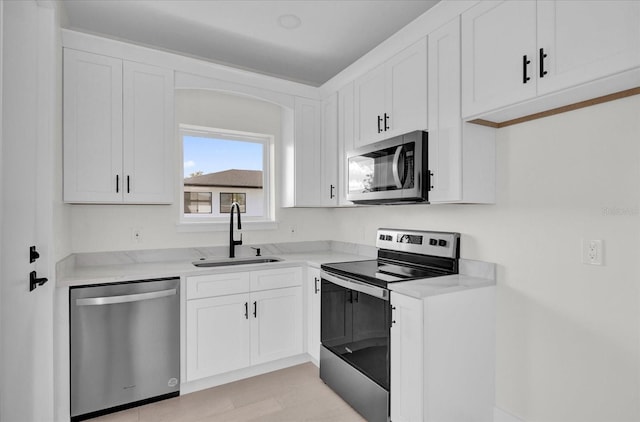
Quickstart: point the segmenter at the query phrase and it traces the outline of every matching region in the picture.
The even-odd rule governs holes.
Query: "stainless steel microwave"
[[[416,131],[368,145],[352,151],[347,154],[347,171],[348,177],[347,200],[360,204],[380,204],[418,202],[428,202],[428,193],[430,186],[428,164],[428,133],[423,131]]]

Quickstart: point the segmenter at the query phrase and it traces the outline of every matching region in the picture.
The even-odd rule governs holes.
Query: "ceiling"
[[[286,0],[282,1],[260,0],[61,0],[62,24],[65,28],[129,42],[315,86],[321,85],[407,24],[436,4],[440,0]]]

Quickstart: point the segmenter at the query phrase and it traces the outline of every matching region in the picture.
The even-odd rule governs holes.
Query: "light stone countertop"
[[[432,296],[440,295],[493,286],[496,284],[495,280],[458,274],[456,275],[445,276],[427,279],[415,280],[397,283],[389,284],[389,289],[394,292],[419,299],[423,299]]]
[[[398,293],[420,299],[422,299],[433,296],[493,286],[496,286],[496,264],[475,260],[459,259],[459,274],[433,278],[407,281],[405,282],[389,284],[389,289]]]
[[[375,247],[332,241],[317,241],[261,245],[261,257],[277,257],[283,261],[270,263],[245,264],[240,266],[196,267],[191,262],[206,258],[225,258],[228,251],[226,247],[200,248],[190,248],[74,254],[57,263],[56,280],[57,287],[65,287],[173,277],[248,271],[306,265],[317,268],[326,263],[375,259],[377,251]],[[412,297],[421,298],[495,285],[495,264],[472,260],[460,259],[459,264],[460,274],[435,278],[409,281],[389,284],[390,290]],[[237,247],[237,256],[244,258],[255,256],[255,251],[249,246]]]
[[[243,271],[248,271],[306,265],[318,268],[325,263],[364,260],[375,258],[377,248],[340,242],[324,241],[320,242],[301,242],[289,244],[261,245],[261,257],[276,257],[283,261],[270,263],[246,264],[240,266],[196,267],[191,262],[205,258],[225,258],[227,251],[227,247],[173,249],[74,254],[58,262],[56,274],[56,287],[65,287],[150,279]],[[255,256],[255,251],[248,247],[238,248],[237,256],[244,258]]]

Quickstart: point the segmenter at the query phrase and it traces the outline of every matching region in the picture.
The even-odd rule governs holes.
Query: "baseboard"
[[[524,419],[521,419],[507,412],[496,407],[494,407],[494,417],[493,422],[525,422]]]
[[[180,384],[180,391],[182,395],[232,382],[251,377],[297,365],[310,361],[310,356],[306,353],[268,363],[254,366],[231,372]]]

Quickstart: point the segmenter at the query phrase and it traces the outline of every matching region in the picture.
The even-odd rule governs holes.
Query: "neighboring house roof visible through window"
[[[225,187],[263,188],[263,172],[258,170],[242,170],[233,169],[223,171],[185,178],[184,183],[185,186],[200,186]]]

